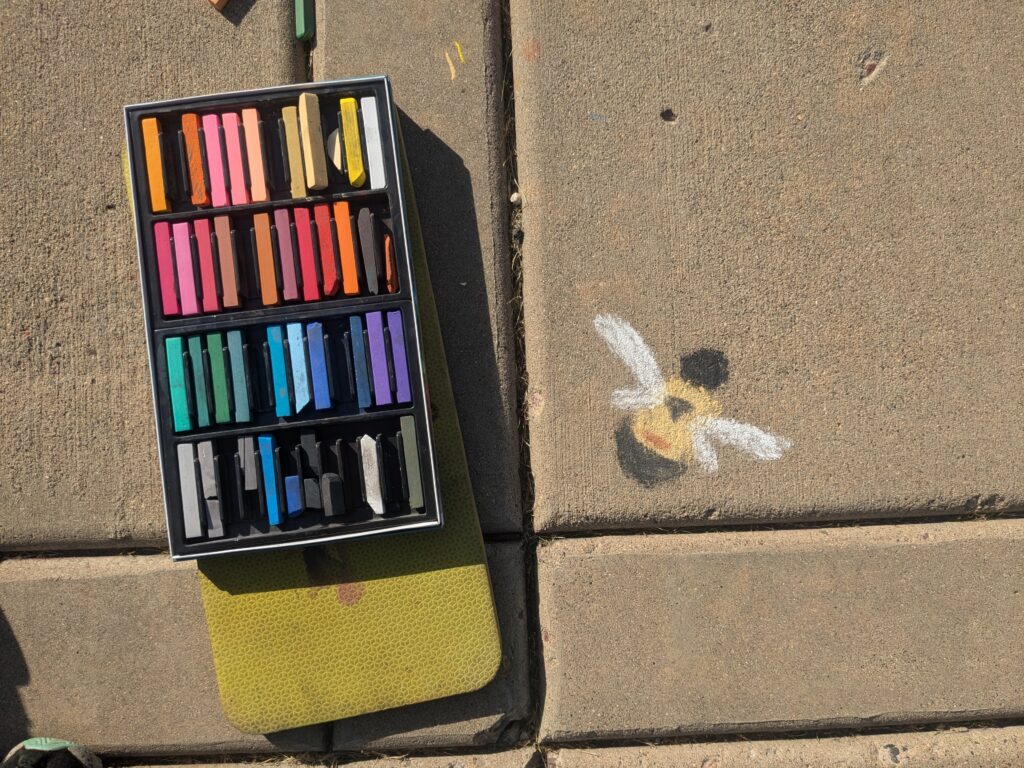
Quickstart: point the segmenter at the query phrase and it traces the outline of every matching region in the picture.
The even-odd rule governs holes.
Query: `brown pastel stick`
[[[259,271],[259,279],[263,304],[267,306],[274,306],[280,303],[280,299],[277,286],[277,279],[272,240],[269,213],[258,213],[253,216]]]
[[[238,291],[238,277],[236,273],[230,221],[228,216],[218,216],[213,219],[217,241],[223,298],[223,304],[225,308],[236,308],[240,306]]]
[[[181,125],[185,143],[191,192],[191,202],[197,206],[208,206],[210,202],[202,159],[201,143],[199,133],[200,121],[198,115],[191,113],[182,114]]]
[[[385,271],[386,283],[386,288],[388,293],[396,293],[399,289],[393,239],[390,233],[385,233],[384,238]]]
[[[229,0],[209,0],[212,6],[219,11],[224,9],[227,4]]]

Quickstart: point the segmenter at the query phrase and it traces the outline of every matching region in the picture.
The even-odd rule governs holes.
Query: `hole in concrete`
[[[702,30],[706,33],[710,33],[712,30],[712,24],[711,22],[707,22],[702,25]]]
[[[667,108],[660,112],[661,119],[666,122],[673,123],[677,121],[677,116],[675,112],[671,108]]]

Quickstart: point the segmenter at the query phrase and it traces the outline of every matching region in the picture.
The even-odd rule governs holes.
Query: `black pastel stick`
[[[372,295],[376,295],[380,292],[378,277],[378,253],[380,249],[376,218],[369,208],[361,208],[358,214],[357,225],[362,258],[362,264],[368,292]]]

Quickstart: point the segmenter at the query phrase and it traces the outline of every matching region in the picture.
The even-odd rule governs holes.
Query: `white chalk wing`
[[[777,460],[792,447],[791,441],[786,438],[764,431],[752,425],[725,418],[701,418],[694,420],[691,429],[695,463],[704,471],[708,473],[716,472],[718,468],[717,445],[734,447],[760,460]]]
[[[612,396],[613,405],[623,410],[638,410],[655,406],[662,402],[665,392],[665,382],[652,352],[639,334],[627,321],[612,315],[598,315],[594,321],[595,329],[605,341],[612,352],[629,367],[637,382],[636,387],[617,389]]]

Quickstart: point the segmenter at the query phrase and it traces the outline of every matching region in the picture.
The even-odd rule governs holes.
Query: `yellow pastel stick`
[[[360,187],[365,183],[366,177],[363,161],[357,110],[357,101],[353,98],[342,98],[340,102],[342,119],[342,125],[349,180],[350,184],[355,187]]]
[[[318,98],[312,93],[302,93],[299,98],[299,115],[305,172],[307,184],[312,190],[321,190],[327,187],[328,182],[326,161]]]
[[[282,109],[282,116],[285,128],[291,192],[293,198],[303,198],[307,196],[307,190],[303,167],[303,162],[300,142],[297,107],[289,106]]]
[[[141,122],[141,126],[152,213],[163,213],[170,210],[167,199],[163,167],[163,162],[160,138],[160,126],[157,118],[144,118]]]

